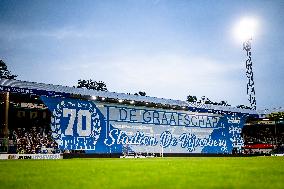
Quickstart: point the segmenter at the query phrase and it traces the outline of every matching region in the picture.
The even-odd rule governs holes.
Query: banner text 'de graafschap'
[[[220,117],[215,115],[207,115],[195,113],[174,112],[157,110],[144,109],[132,108],[112,106],[106,106],[107,110],[111,116],[110,115],[108,121],[121,122],[135,123],[148,124],[160,125],[179,126],[192,127],[215,128],[217,127]]]

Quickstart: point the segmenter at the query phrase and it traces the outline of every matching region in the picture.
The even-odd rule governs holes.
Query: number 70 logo
[[[61,115],[65,118],[69,118],[68,124],[66,129],[65,131],[65,135],[68,135],[73,136],[75,131],[74,130],[75,127],[77,127],[77,134],[80,136],[90,136],[92,131],[91,124],[92,120],[91,119],[92,115],[90,111],[89,113],[89,110],[83,110],[81,109],[77,111],[78,110],[74,109],[63,108],[63,115]],[[75,121],[77,117],[77,124],[75,124]],[[85,128],[83,128],[83,126],[85,123]]]

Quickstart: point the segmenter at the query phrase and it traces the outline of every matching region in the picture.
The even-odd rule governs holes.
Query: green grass
[[[134,188],[200,188],[278,188],[284,188],[284,157],[242,157],[238,158],[234,157],[192,157],[188,158],[167,158],[137,159],[80,159],[58,160],[0,160],[0,189],[15,188],[25,188],[50,189],[55,188],[59,189],[86,188]]]

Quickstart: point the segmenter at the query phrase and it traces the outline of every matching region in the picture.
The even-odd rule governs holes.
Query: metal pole
[[[277,145],[277,125],[275,120],[275,137],[276,141],[275,139],[275,145]]]
[[[2,133],[1,134],[4,138],[8,138],[9,137],[8,122],[9,105],[9,92],[1,92],[0,94],[2,107],[0,108],[2,109],[1,112],[2,112],[1,115],[1,129]]]

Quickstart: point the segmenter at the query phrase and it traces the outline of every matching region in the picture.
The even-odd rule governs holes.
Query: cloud
[[[230,63],[221,63],[212,59],[176,54],[159,54],[155,55],[137,54],[128,55],[124,54],[118,54],[111,57],[102,56],[100,57],[85,57],[83,62],[81,57],[75,58],[65,63],[60,63],[58,69],[65,73],[70,72],[70,79],[75,77],[87,79],[91,78],[97,80],[102,80],[106,82],[110,91],[132,93],[142,90],[146,91],[148,95],[166,98],[179,99],[185,99],[189,92],[200,97],[203,95],[214,98],[220,98],[225,96],[226,91],[231,94],[234,93],[232,86],[238,87],[234,90],[238,90],[239,85],[236,86],[236,81],[231,79],[231,75],[236,72],[240,72],[242,68],[241,65]],[[220,91],[220,85],[222,89]]]
[[[37,30],[21,30],[15,27],[7,26],[3,26],[2,24],[1,28],[3,28],[0,32],[0,38],[11,40],[28,39],[30,39],[36,37],[53,38],[51,39],[61,40],[73,38],[96,38],[101,37],[104,35],[97,32],[88,30],[89,29],[82,29],[71,26],[67,26],[59,28],[46,30],[45,29]]]
[[[241,67],[229,64],[225,65],[217,62],[213,60],[203,58],[189,57],[181,55],[161,55],[151,56],[133,56],[130,58],[123,58],[112,63],[119,77],[126,76],[125,82],[141,85],[150,85],[150,82],[145,82],[145,78],[149,79],[153,82],[160,84],[168,84],[177,83],[177,81],[187,81],[191,84],[195,82],[206,82],[210,79],[219,78],[229,71],[234,71],[239,69]]]

